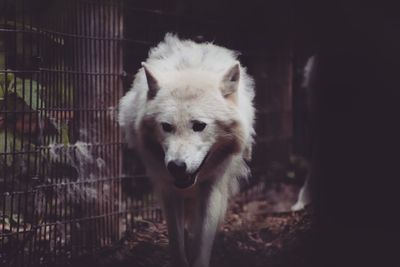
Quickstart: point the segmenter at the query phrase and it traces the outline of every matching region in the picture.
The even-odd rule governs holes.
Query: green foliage
[[[4,73],[0,73],[0,99],[3,99],[7,92],[10,87],[9,85],[11,84],[14,78],[14,75],[12,74],[7,75]],[[1,52],[0,54],[1,56]]]
[[[59,121],[61,122],[57,122],[56,125],[55,125],[58,131],[60,137],[56,136],[49,136],[48,139],[48,144],[61,144],[65,146],[66,146],[70,143],[69,140],[69,128],[67,123],[63,121]]]
[[[40,86],[36,81],[18,78],[11,73],[0,73],[0,110],[9,111],[24,111],[35,110],[39,107],[43,106],[43,102],[40,100],[39,95]],[[8,153],[15,152],[22,152],[26,150],[31,151],[35,149],[34,145],[23,144],[20,133],[20,129],[16,128],[17,120],[23,118],[24,115],[9,114],[7,117],[9,130],[5,131],[4,127],[5,121],[5,117],[0,112],[0,166],[5,164],[4,168],[14,166],[15,175],[22,173],[23,169],[18,166],[17,162],[23,164],[24,156],[16,156]],[[5,102],[5,97],[10,97],[9,101]],[[27,124],[29,122],[22,119],[22,122]],[[32,162],[25,162],[25,164],[35,164]],[[24,126],[28,129],[28,125]]]
[[[37,110],[38,107],[44,107],[42,102],[39,96],[39,92],[41,89],[40,84],[34,80],[28,79],[23,79],[16,77],[11,73],[0,73],[0,101],[3,101],[8,94],[14,93],[25,102],[28,106],[34,110]]]
[[[0,158],[0,159],[2,165],[5,161],[6,166],[11,167],[13,163],[13,156],[10,154],[4,155],[5,153],[9,153],[18,150],[18,148],[21,148],[21,142],[20,138],[13,138],[12,134],[8,134],[6,139],[6,134],[4,131],[0,131],[0,155],[3,154]]]
[[[11,70],[6,70],[12,66],[18,66],[18,61],[29,65],[32,58],[26,58],[29,54],[24,52],[26,47],[35,47],[39,44],[30,38],[26,38],[26,32],[21,33],[11,32],[0,32],[0,164],[1,174],[12,175],[22,182],[35,174],[26,172],[30,170],[38,170],[32,166],[45,162],[49,164],[53,163],[48,154],[41,150],[38,161],[31,153],[24,153],[38,150],[37,145],[61,144],[66,146],[70,143],[69,134],[69,121],[73,120],[73,112],[56,111],[51,113],[46,111],[46,107],[53,107],[53,102],[47,102],[48,97],[40,97],[44,95],[51,96],[52,101],[57,98],[58,107],[72,106],[74,88],[63,82],[55,81],[44,86],[34,79],[19,76]],[[40,46],[57,48],[62,50],[65,43],[64,37],[44,31],[34,26],[22,22],[17,16],[15,20],[8,20],[0,16],[4,20],[3,27],[12,30],[16,29],[38,33],[42,36]],[[48,66],[52,66],[52,59],[45,58]],[[56,78],[60,81],[67,80],[62,74]],[[61,63],[62,58],[56,62],[67,69],[67,64]],[[0,177],[0,184],[5,181],[9,177]],[[17,63],[11,64],[8,59],[10,56]],[[7,221],[11,218],[2,218]],[[40,143],[43,139],[46,143]],[[31,141],[27,142],[29,136]]]
[[[69,134],[68,124],[66,123],[62,123],[60,128],[61,140],[62,144],[65,146],[69,144],[69,137],[68,132]]]

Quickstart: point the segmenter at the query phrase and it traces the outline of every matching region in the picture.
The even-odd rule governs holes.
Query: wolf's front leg
[[[217,187],[213,187],[204,189],[199,196],[199,200],[197,208],[196,221],[194,229],[195,233],[194,239],[194,243],[192,247],[192,251],[193,259],[190,260],[193,267],[208,267],[210,262],[210,258],[213,244],[217,229],[220,222],[224,217],[227,206],[227,200],[228,196],[227,193],[221,192]]]
[[[184,243],[184,219],[183,200],[180,196],[175,196],[170,192],[162,196],[164,210],[165,214],[167,223],[169,239],[169,245],[171,252],[171,266],[176,267],[188,267],[189,265],[186,257]]]
[[[306,180],[299,193],[297,202],[291,207],[292,212],[293,211],[296,211],[304,209],[306,205],[310,204],[311,203],[310,188],[310,176],[308,176]]]

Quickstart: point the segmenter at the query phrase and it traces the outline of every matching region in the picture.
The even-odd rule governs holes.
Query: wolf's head
[[[190,69],[164,73],[157,73],[144,63],[143,68],[148,83],[147,101],[142,122],[142,140],[145,147],[158,158],[163,161],[173,184],[177,187],[182,189],[191,187],[197,180],[208,179],[213,172],[222,167],[225,159],[234,154],[244,150],[245,144],[244,135],[237,107],[238,88],[240,77],[240,64],[236,63],[219,75],[198,69],[194,70]]]

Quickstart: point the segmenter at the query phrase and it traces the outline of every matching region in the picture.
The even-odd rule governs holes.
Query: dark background
[[[315,266],[395,266],[399,261],[396,253],[399,247],[399,195],[398,188],[399,170],[399,112],[400,26],[398,11],[395,4],[385,2],[353,1],[307,1],[190,1],[188,5],[177,6],[188,18],[192,16],[224,20],[222,32],[215,40],[220,44],[254,53],[259,57],[266,55],[266,61],[277,55],[286,55],[293,61],[295,73],[304,64],[306,57],[317,54],[317,66],[313,83],[313,95],[315,107],[312,116],[311,137],[294,124],[294,150],[312,158],[313,170],[313,192],[318,230],[315,246]],[[203,29],[206,40],[216,38],[212,34]],[[264,85],[256,73],[257,86]],[[300,114],[294,109],[294,123]],[[264,99],[259,91],[257,99]],[[261,153],[268,153],[266,147]]]
[[[399,22],[395,6],[385,2],[373,3],[355,1],[320,3],[309,1],[306,6],[300,6],[301,12],[313,33],[319,61],[316,73],[315,87],[316,97],[315,123],[314,186],[314,192],[317,218],[320,228],[316,253],[319,266],[397,266],[399,262],[397,254],[399,231],[398,205],[399,200],[397,168],[398,164],[399,138],[399,81],[396,74],[399,69]]]
[[[46,29],[50,37],[64,37],[65,45],[50,45],[43,41],[45,34],[14,24],[10,26],[7,21],[17,21],[17,9],[13,1],[3,0],[1,37],[5,40],[6,64],[0,73],[7,73],[7,68],[15,71],[17,77],[40,81],[51,90],[57,88],[53,83],[68,84],[71,79],[76,82],[76,101],[64,105],[68,109],[88,107],[80,98],[91,103],[83,82],[107,91],[115,104],[119,93],[127,90],[139,65],[146,57],[149,47],[161,41],[166,32],[173,31],[184,37],[192,38],[198,41],[210,41],[242,52],[241,61],[255,78],[257,89],[257,144],[254,149],[253,172],[255,179],[285,178],[290,154],[294,152],[310,159],[312,163],[312,182],[317,232],[313,244],[313,266],[400,266],[398,256],[400,232],[399,207],[399,145],[400,89],[399,79],[400,61],[400,21],[396,5],[388,2],[295,0],[265,1],[259,0],[237,1],[222,0],[188,1],[69,1],[22,1],[27,18],[25,23]],[[5,204],[12,197],[28,204],[30,208],[20,209],[20,213],[35,213],[37,196],[30,189],[48,183],[48,195],[52,198],[53,189],[62,181],[75,182],[76,177],[65,172],[59,173],[52,169],[49,173],[35,169],[24,176],[33,180],[23,188],[26,198],[19,198],[17,187],[4,183],[1,197]],[[114,161],[116,188],[121,184],[125,195],[136,197],[136,193],[143,193],[145,187],[137,187],[145,179],[142,168],[129,169],[130,162],[125,162],[125,171],[130,171],[133,177],[120,177],[119,163]],[[119,31],[119,23],[123,24],[123,34],[105,33],[95,27],[91,31],[88,25],[104,26],[95,5],[108,8],[110,3],[115,16],[124,19],[111,22]],[[315,53],[317,57],[311,96],[300,88],[302,69],[307,58]],[[95,51],[112,54],[118,50],[114,68],[97,70],[98,61],[107,58],[90,54]],[[19,62],[16,51],[17,33],[26,37],[29,53]],[[44,222],[36,222],[38,229],[54,222],[69,223],[67,218],[57,217],[46,214]],[[64,65],[74,72],[82,73],[84,78],[63,78],[57,65]],[[102,77],[115,76],[115,93],[96,78],[95,70]],[[79,124],[102,127],[107,124],[88,119],[73,123],[72,130],[80,129]],[[115,151],[100,151],[115,160],[122,145],[114,143]],[[22,254],[25,243],[10,247],[11,256]],[[108,106],[96,106],[87,112],[93,118],[97,109],[105,114]],[[311,115],[304,105],[311,97],[313,101],[313,111]],[[115,225],[130,212],[125,212],[113,217]],[[95,46],[101,37],[107,45],[107,50]],[[72,131],[70,141],[79,139],[76,132]],[[133,155],[131,151],[124,151],[126,158]],[[55,97],[49,95],[49,100],[55,105]],[[80,209],[82,203],[72,203]],[[104,210],[99,210],[99,215],[105,215]],[[12,181],[20,179],[13,174]],[[18,205],[11,203],[11,210]],[[152,203],[149,197],[145,203]],[[103,177],[111,177],[107,172]]]

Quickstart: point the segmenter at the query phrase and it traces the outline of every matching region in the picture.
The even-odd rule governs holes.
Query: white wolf
[[[237,60],[238,53],[210,43],[198,43],[188,40],[182,40],[172,34],[166,34],[165,40],[150,50],[148,58],[136,75],[132,88],[120,101],[119,122],[124,131],[128,143],[136,148],[144,163],[155,190],[163,205],[168,228],[171,252],[172,266],[185,266],[204,267],[209,265],[210,255],[213,242],[219,223],[223,220],[227,206],[228,198],[238,190],[238,179],[249,175],[249,171],[245,161],[250,159],[254,133],[254,115],[255,111],[253,107],[254,89],[253,81]]]

